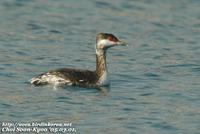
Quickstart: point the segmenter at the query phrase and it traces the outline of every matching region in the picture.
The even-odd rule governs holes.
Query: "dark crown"
[[[104,39],[108,39],[114,42],[115,42],[119,41],[117,37],[112,34],[108,33],[99,33],[98,35],[97,33],[96,39],[96,43],[100,40]]]

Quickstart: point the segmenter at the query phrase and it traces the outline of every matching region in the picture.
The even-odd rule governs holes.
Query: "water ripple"
[[[156,134],[165,133],[185,133],[192,134],[199,133],[199,118],[200,108],[199,95],[200,83],[199,36],[199,0],[184,1],[136,0],[138,1],[129,0],[125,1],[119,0],[111,1],[113,0],[103,1],[98,0],[92,1],[79,1],[13,0],[0,1],[1,16],[0,25],[0,108],[0,120],[16,120],[20,122],[33,121],[72,122],[78,133],[134,133],[141,134],[152,133]],[[129,42],[129,47],[124,47],[120,46],[108,51],[108,69],[110,74],[111,84],[110,88],[98,89],[91,89],[74,87],[54,88],[51,86],[33,87],[26,83],[32,77],[48,70],[65,67],[89,69],[95,69],[95,51],[94,53],[95,35],[100,32],[107,32],[112,33],[121,39]]]

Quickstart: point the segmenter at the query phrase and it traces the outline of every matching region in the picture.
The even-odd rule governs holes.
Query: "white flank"
[[[47,73],[39,77],[35,77],[30,80],[31,85],[32,84],[36,81],[39,81],[39,83],[45,83],[46,82],[50,84],[57,85],[62,85],[66,84],[67,85],[71,85],[72,84],[70,80],[67,80],[63,78],[59,77],[55,75],[49,74],[51,73]]]

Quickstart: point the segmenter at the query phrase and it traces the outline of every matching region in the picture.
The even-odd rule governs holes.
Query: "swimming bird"
[[[95,87],[108,86],[110,83],[107,67],[106,60],[106,53],[109,48],[116,46],[123,45],[127,45],[127,43],[119,40],[117,37],[112,34],[108,33],[98,33],[96,37],[96,70],[92,71],[88,70],[77,69],[71,68],[63,68],[47,71],[49,72],[44,73],[32,78],[30,81],[30,83],[36,86],[46,85],[51,84],[55,86],[62,86],[67,85],[71,86],[90,87]]]

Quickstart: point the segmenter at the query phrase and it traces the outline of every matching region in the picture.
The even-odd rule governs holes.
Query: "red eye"
[[[113,41],[113,39],[110,35],[108,38],[108,40]]]

